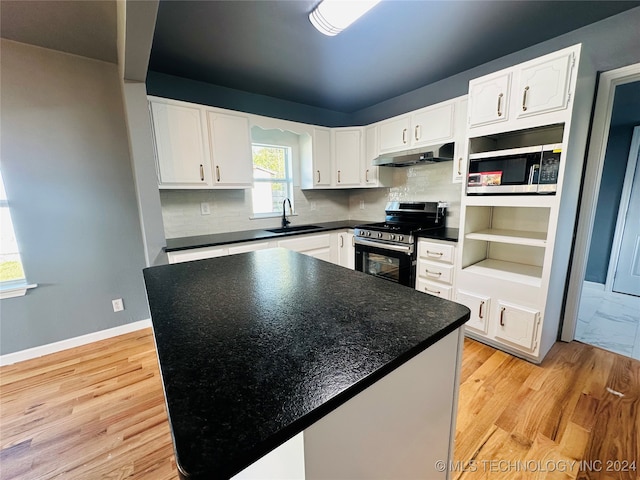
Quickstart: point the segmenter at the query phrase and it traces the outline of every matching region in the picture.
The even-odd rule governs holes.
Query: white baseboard
[[[49,354],[84,345],[116,336],[147,328],[153,326],[150,319],[143,320],[100,331],[68,339],[3,355],[0,355],[0,366],[10,365],[19,362],[43,356]]]
[[[604,284],[588,281],[585,280],[582,286],[595,290],[605,291],[605,286]]]

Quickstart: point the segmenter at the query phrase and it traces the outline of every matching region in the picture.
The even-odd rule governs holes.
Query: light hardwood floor
[[[639,479],[636,471],[619,471],[626,461],[640,461],[640,362],[576,342],[556,345],[542,364],[537,366],[471,340],[465,340],[454,463],[452,478],[461,480],[500,479]],[[177,476],[151,330],[147,329],[0,369],[0,479],[175,479]],[[592,469],[579,469],[574,460],[585,460]]]

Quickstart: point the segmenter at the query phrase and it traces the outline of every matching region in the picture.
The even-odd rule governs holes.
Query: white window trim
[[[252,146],[283,148],[288,150],[287,158],[285,161],[285,166],[290,168],[285,168],[286,174],[284,178],[270,179],[253,179],[254,182],[274,183],[272,182],[282,183],[286,185],[290,184],[291,190],[289,197],[293,207],[294,211],[286,215],[287,217],[299,215],[295,211],[295,203],[293,199],[294,193],[294,181],[293,166],[292,149],[290,145],[271,143],[252,142]],[[253,212],[249,219],[253,220],[269,218],[275,218],[282,217],[282,212],[273,212],[257,213]]]
[[[0,283],[0,299],[4,299],[17,297],[26,295],[27,290],[35,288],[39,285],[35,284],[29,284],[25,281],[16,281],[14,282],[4,282]]]

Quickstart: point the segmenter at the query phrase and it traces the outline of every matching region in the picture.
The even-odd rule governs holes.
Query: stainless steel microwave
[[[466,190],[468,195],[497,194],[537,194],[541,193],[552,194],[556,193],[562,146],[562,144],[550,144],[470,154],[469,159],[469,170]]]

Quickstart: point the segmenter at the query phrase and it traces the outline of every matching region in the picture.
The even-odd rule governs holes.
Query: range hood
[[[388,154],[381,155],[373,160],[372,163],[375,166],[403,167],[418,164],[429,164],[453,160],[454,148],[454,142],[444,144],[434,145],[417,149],[410,150]]]

